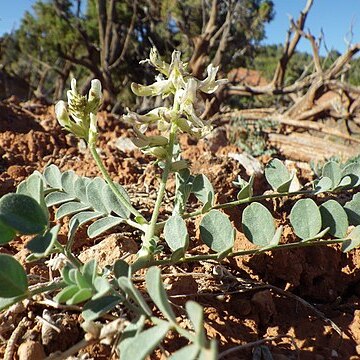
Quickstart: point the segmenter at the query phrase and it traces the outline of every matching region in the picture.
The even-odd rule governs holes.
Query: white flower
[[[69,114],[68,113],[65,102],[61,100],[55,106],[55,114],[57,119],[61,126],[66,127],[67,127],[70,122]]]
[[[217,72],[219,67],[215,67],[211,64],[209,64],[207,68],[207,72],[208,76],[203,80],[199,82],[198,89],[206,93],[210,94],[216,91],[219,86],[229,81],[226,79],[215,80]]]

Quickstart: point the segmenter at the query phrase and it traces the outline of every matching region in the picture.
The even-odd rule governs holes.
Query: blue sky
[[[347,48],[343,38],[349,31],[351,24],[353,24],[353,43],[360,41],[360,0],[314,0],[314,4],[309,14],[305,27],[310,29],[314,36],[318,36],[322,27],[325,34],[325,40],[329,49],[335,49],[342,52]],[[273,0],[275,4],[275,19],[266,27],[267,39],[263,42],[264,44],[283,43],[285,38],[289,23],[288,15],[292,15],[295,19],[304,6],[307,0]],[[30,9],[35,0],[17,0],[13,1],[5,0],[0,0],[0,35],[5,32],[9,32],[18,26],[21,18],[25,11]],[[311,48],[307,40],[301,40],[298,50],[311,52]]]

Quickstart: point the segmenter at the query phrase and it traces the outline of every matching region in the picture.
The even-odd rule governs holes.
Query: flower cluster
[[[97,136],[97,120],[96,113],[98,112],[101,102],[102,97],[100,81],[96,79],[92,80],[88,97],[82,95],[77,91],[76,84],[76,80],[72,78],[71,85],[71,90],[67,91],[68,107],[64,101],[59,101],[55,107],[55,113],[60,125],[78,137],[82,138],[90,144],[95,143]]]
[[[215,80],[218,69],[211,64],[207,67],[207,76],[204,80],[200,80],[190,75],[187,71],[187,64],[181,61],[179,51],[174,51],[172,55],[171,64],[162,61],[155,47],[150,51],[150,58],[141,62],[144,63],[148,62],[160,73],[156,78],[154,83],[146,86],[140,84],[132,83],[131,87],[133,92],[139,96],[161,96],[165,98],[171,95],[173,96],[173,105],[171,108],[165,107],[158,107],[145,114],[141,115],[129,111],[125,118],[134,124],[134,127],[137,137],[134,141],[135,145],[143,149],[146,153],[150,153],[160,159],[166,158],[166,152],[165,148],[168,142],[166,134],[174,124],[182,131],[190,134],[199,138],[204,136],[210,132],[211,128],[196,112],[195,105],[198,90],[211,95],[222,83],[228,81],[225,79],[219,80]],[[146,136],[145,133],[150,124],[155,124],[160,132],[165,134],[157,136]]]

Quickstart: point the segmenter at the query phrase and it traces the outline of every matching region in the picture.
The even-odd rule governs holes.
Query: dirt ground
[[[182,307],[189,298],[198,302],[205,308],[205,327],[209,337],[217,339],[220,353],[230,348],[267,338],[271,339],[258,345],[267,346],[275,360],[295,359],[310,360],[360,359],[360,250],[344,254],[335,246],[282,251],[224,261],[222,265],[223,278],[212,278],[214,264],[206,262],[163,268],[163,273],[170,275],[165,281],[171,300],[180,319],[183,313]],[[35,170],[42,171],[47,164],[56,164],[62,171],[72,169],[80,175],[97,176],[99,172],[87,151],[73,136],[61,130],[54,119],[53,108],[31,103],[19,105],[15,100],[0,102],[0,196],[15,190],[16,186]],[[3,357],[11,336],[17,328],[20,334],[15,340],[15,359],[41,359],[55,351],[65,351],[83,338],[80,311],[76,308],[55,309],[40,296],[11,311],[0,314],[0,357]],[[147,211],[155,200],[158,170],[137,150],[124,148],[122,140],[130,136],[129,128],[116,117],[102,113],[98,146],[107,168],[115,180],[125,186],[138,209]],[[210,140],[197,142],[182,135],[181,142],[184,148],[184,157],[190,161],[192,173],[204,173],[210,178],[221,202],[235,199],[236,191],[232,184],[239,174],[246,176],[245,168],[229,157],[228,153],[241,153],[240,149],[228,143],[226,129]],[[116,234],[109,234],[88,240],[84,230],[77,235],[74,251],[84,259],[96,256],[101,264],[110,264],[126,251],[136,253],[138,236],[120,227]],[[82,349],[74,359],[115,359],[111,347],[97,344]],[[252,244],[247,241],[241,232],[241,207],[227,211],[237,230],[235,250],[252,248]],[[291,208],[292,200],[276,201],[275,219],[285,225],[285,242],[293,242],[293,236],[283,215]],[[24,247],[28,237],[20,237],[0,249],[0,252],[13,254],[23,263],[26,255]],[[50,277],[44,261],[25,266],[33,282]],[[153,359],[166,358],[166,351],[173,351],[184,345],[184,340],[170,335],[164,343],[163,350],[154,354]],[[269,359],[269,357],[253,357],[254,347],[244,347],[223,359]],[[192,233],[191,248],[192,253],[202,253],[208,250],[199,240],[194,224],[189,224]],[[300,179],[304,183],[312,178],[308,164],[301,163]],[[170,182],[162,215],[168,214],[174,184]],[[61,330],[60,334],[43,324],[45,315],[56,321]],[[260,194],[267,189],[265,182],[259,178],[256,183],[256,192]],[[61,233],[65,239],[67,220],[65,218]],[[35,355],[23,354],[31,350]],[[335,331],[336,325],[340,330],[340,335]],[[269,159],[263,156],[260,163]]]

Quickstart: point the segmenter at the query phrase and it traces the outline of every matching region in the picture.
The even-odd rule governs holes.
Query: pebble
[[[22,343],[19,347],[17,352],[19,360],[40,360],[45,359],[46,355],[43,346],[38,342],[30,340],[25,341],[27,342]]]

